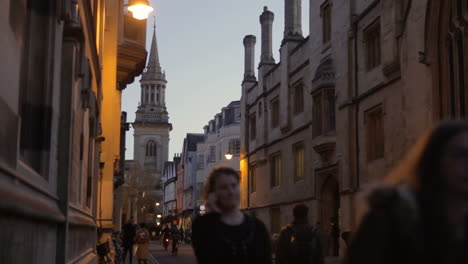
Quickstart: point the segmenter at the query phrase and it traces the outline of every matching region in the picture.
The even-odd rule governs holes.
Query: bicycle
[[[108,241],[105,242],[100,244],[99,243],[96,247],[97,253],[99,257],[99,264],[113,264],[113,262],[110,256],[110,247]]]

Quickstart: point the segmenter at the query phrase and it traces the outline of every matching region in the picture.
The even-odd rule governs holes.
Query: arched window
[[[152,140],[150,140],[146,145],[146,156],[156,156],[156,142]]]
[[[146,87],[145,97],[145,101],[144,104],[148,104],[149,102],[149,87]]]

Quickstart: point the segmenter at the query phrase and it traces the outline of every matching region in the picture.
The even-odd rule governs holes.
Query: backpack
[[[137,231],[136,237],[137,243],[142,244],[140,243],[144,243],[148,241],[148,236],[147,232],[144,231],[146,230],[141,229]]]
[[[297,227],[299,226],[288,225],[287,227],[292,233],[290,241],[290,245],[291,253],[293,259],[293,263],[315,263],[318,251],[318,244],[317,229],[311,226]]]

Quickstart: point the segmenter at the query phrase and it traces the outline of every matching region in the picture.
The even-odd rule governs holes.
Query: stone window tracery
[[[146,145],[146,156],[150,157],[152,156],[156,156],[157,152],[156,154],[156,147],[157,145],[155,141],[154,140],[150,140]]]

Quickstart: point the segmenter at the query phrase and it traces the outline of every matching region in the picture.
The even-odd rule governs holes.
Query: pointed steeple
[[[153,29],[154,27],[150,53],[147,66],[145,71],[142,76],[142,80],[165,80],[165,75],[162,71],[159,60],[158,48],[157,44],[156,31],[156,27],[154,23]]]

